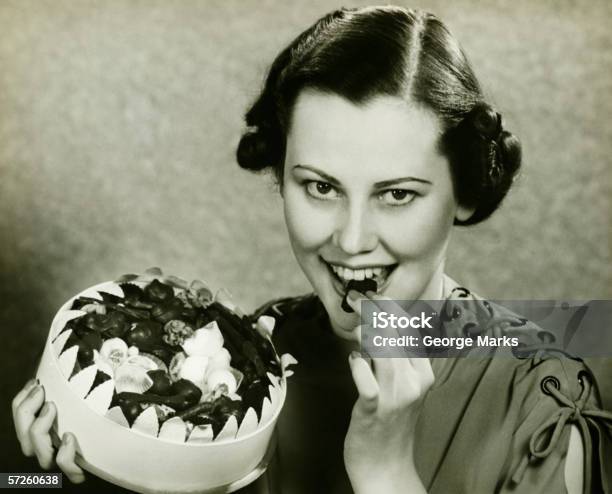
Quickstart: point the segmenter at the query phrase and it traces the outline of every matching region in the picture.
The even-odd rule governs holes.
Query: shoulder
[[[491,385],[505,383],[508,388],[504,393],[508,400],[504,416],[510,426],[509,447],[507,464],[509,469],[504,488],[511,492],[546,491],[553,484],[564,492],[566,459],[572,457],[571,445],[584,447],[584,476],[585,492],[610,492],[612,488],[607,482],[612,464],[612,412],[602,409],[602,403],[595,375],[584,361],[566,351],[567,332],[580,308],[554,310],[535,303],[530,307],[514,303],[488,301],[461,287],[455,287],[445,304],[442,316],[445,333],[459,336],[483,335],[495,338],[505,336],[515,338],[519,345],[509,348],[496,348],[486,355],[495,361],[485,366],[481,384],[490,381]],[[540,316],[535,323],[521,307],[525,307]]]

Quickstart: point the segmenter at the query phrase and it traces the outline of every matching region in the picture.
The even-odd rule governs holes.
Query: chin
[[[331,326],[338,335],[349,337],[360,323],[360,319],[357,313],[348,313],[343,310],[341,306],[344,294],[339,292],[338,287],[334,287],[327,267],[321,262],[317,256],[313,265],[309,266],[309,269],[304,271],[311,284],[315,293],[321,301],[330,319]]]
[[[335,333],[341,336],[346,335],[347,339],[354,333],[355,329],[360,323],[360,317],[355,313],[346,313],[341,307],[342,298],[330,302],[323,301],[323,303],[330,319],[331,325]]]

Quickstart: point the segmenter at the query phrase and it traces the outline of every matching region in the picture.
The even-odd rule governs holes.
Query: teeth
[[[331,264],[330,265],[335,274],[336,273],[341,280],[348,281],[355,279],[356,280],[363,280],[367,278],[377,278],[386,273],[387,268],[383,267],[368,268],[362,269],[352,269]]]

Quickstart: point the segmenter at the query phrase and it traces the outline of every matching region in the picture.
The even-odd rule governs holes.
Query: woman
[[[341,308],[349,279],[376,278],[378,291],[365,294],[369,299],[464,299],[489,309],[488,316],[502,326],[524,324],[524,320],[498,314],[444,274],[445,257],[452,226],[476,224],[491,215],[503,200],[521,163],[520,142],[502,127],[501,117],[486,103],[477,80],[463,52],[441,21],[431,14],[395,7],[357,9],[342,9],[325,16],[295,39],[274,61],[261,94],[245,117],[248,127],[237,152],[238,163],[247,170],[272,170],[279,182],[292,249],[316,295],[270,303],[257,311],[277,316],[276,346],[295,355],[299,361],[278,429],[278,452],[261,485],[280,492],[564,492],[600,492],[609,489],[603,468],[606,459],[605,422],[612,417],[598,409],[595,381],[582,362],[542,352],[510,359],[375,359],[368,362],[358,354],[360,299],[363,295],[351,290],[346,298],[354,313]],[[48,433],[56,412],[52,404],[44,404],[44,391],[32,384],[20,392],[14,400],[15,426],[25,454],[37,456],[43,468],[50,468],[54,455]],[[68,435],[57,453],[56,462],[74,482],[84,479],[74,460],[75,440]],[[465,315],[449,316],[458,332],[466,328]]]

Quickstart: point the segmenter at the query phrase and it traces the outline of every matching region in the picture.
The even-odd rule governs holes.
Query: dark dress
[[[584,493],[612,493],[612,412],[602,410],[594,376],[583,362],[550,350],[549,336],[532,323],[474,296],[466,289],[456,288],[446,302],[449,311],[453,296],[473,305],[473,311],[465,311],[447,323],[446,334],[460,336],[467,325],[473,326],[475,314],[490,318],[477,322],[492,335],[498,335],[500,328],[511,325],[515,335],[520,330],[522,351],[509,357],[441,358],[431,359],[436,381],[425,397],[417,429],[415,448],[416,467],[427,492],[435,494],[460,493],[566,493],[564,469],[572,423],[580,430],[585,450]],[[343,443],[349,424],[352,407],[357,397],[347,361],[348,349],[332,332],[327,314],[316,295],[269,302],[254,315],[268,314],[278,319],[273,337],[278,353],[291,353],[298,361],[288,385],[288,395],[278,425],[278,443],[276,455],[264,477],[246,492],[321,493],[352,493],[343,462]]]

